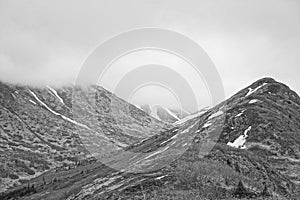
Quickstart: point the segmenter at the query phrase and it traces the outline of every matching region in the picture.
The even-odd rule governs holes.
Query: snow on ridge
[[[160,106],[159,107],[154,105],[155,106],[150,106],[150,115],[160,121],[164,121],[165,120],[161,118],[158,114],[158,109],[163,109],[165,111],[171,116],[178,121],[179,120],[181,119],[176,116],[172,111],[167,108],[164,108]]]
[[[159,120],[159,121],[163,121],[162,120],[157,114],[158,110],[157,112],[157,107],[153,106],[150,106],[150,115],[155,118]]]
[[[164,109],[173,117],[178,120],[179,120],[181,119],[177,116],[171,111],[167,108]]]
[[[62,98],[58,95],[57,91],[49,86],[46,87],[59,99],[59,100],[63,105],[64,103],[64,102]]]
[[[245,130],[244,134],[240,136],[232,143],[233,142],[229,142],[226,144],[232,147],[244,149],[246,149],[246,146],[244,145],[246,141],[246,138],[249,136],[247,135],[249,131],[250,131],[252,127],[251,126],[246,130]]]
[[[246,93],[246,97],[252,94],[258,90],[259,89],[268,84],[269,83],[263,83],[263,84],[255,88],[256,89],[248,88],[248,90],[249,90],[247,94]]]
[[[134,106],[139,109],[143,111],[144,111],[141,107],[140,105],[135,104]]]
[[[74,124],[90,130],[90,128],[85,125],[75,121],[76,120],[73,120],[69,118],[54,111],[50,108],[43,102],[38,98],[36,94],[29,89],[29,91],[37,101],[41,104],[48,110],[55,115],[59,116],[65,120],[70,122]]]

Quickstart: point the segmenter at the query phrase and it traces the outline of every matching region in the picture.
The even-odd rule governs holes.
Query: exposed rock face
[[[73,86],[56,89],[50,87],[44,88],[37,88],[0,83],[0,150],[1,154],[0,161],[0,176],[1,178],[0,187],[2,191],[13,184],[23,179],[29,179],[41,174],[50,169],[62,166],[66,166],[78,163],[91,157],[102,157],[109,156],[114,152],[131,144],[135,143],[155,134],[165,126],[164,123],[157,120],[151,117],[144,112],[131,105],[102,88],[98,86],[93,86],[86,88],[77,87]]]
[[[273,199],[299,199],[300,165],[300,117],[300,97],[285,85],[270,78],[265,78],[256,82],[220,104],[200,114],[185,120],[181,123],[175,123],[173,127],[156,135],[125,147],[126,151],[111,157],[112,168],[106,167],[99,163],[79,178],[75,177],[76,171],[69,171],[67,176],[60,175],[64,185],[48,186],[27,197],[34,199],[51,199],[51,194],[56,193],[56,199],[182,199]],[[37,180],[30,183],[38,186],[41,181]],[[74,177],[69,178],[72,173]],[[55,176],[54,172],[51,176]]]

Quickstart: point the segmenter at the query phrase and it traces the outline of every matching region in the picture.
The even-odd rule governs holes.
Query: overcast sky
[[[28,1],[0,0],[0,79],[6,81],[41,85],[45,84],[58,85],[73,82],[79,72],[81,65],[91,51],[108,38],[124,31],[141,27],[158,27],[171,29],[188,36],[196,42],[205,50],[216,66],[223,81],[226,97],[228,97],[257,79],[266,76],[270,76],[289,85],[293,89],[300,93],[300,0],[222,0],[192,1],[158,0],[80,1],[73,0],[65,1],[60,0],[44,1]]]

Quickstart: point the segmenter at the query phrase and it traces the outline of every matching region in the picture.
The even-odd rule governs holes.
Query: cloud
[[[300,25],[299,21],[300,17],[300,2],[296,1],[285,1],[281,0],[275,1],[270,0],[262,1],[257,0],[249,1],[227,0],[218,0],[214,1],[191,1],[185,2],[181,1],[177,1],[173,4],[165,3],[157,19],[161,25],[173,29],[177,29],[194,39],[205,49],[216,65],[223,80],[227,96],[232,95],[243,87],[260,78],[266,76],[271,76],[290,85],[294,89],[300,92],[300,85],[298,79],[300,60],[299,61],[300,43]]]
[[[300,15],[300,2],[289,0],[262,0],[241,1],[237,0],[193,1],[170,0],[166,1],[142,1],[138,0],[128,1],[69,1],[6,1],[2,0],[0,4],[0,80],[30,84],[52,84],[59,85],[74,81],[83,61],[96,46],[111,36],[133,28],[153,26],[172,29],[188,36],[196,41],[205,49],[216,65],[223,80],[227,96],[231,95],[242,87],[263,76],[272,76],[285,82],[300,93],[300,83],[298,79],[300,62],[299,58],[300,46],[300,27],[299,23]]]
[[[0,79],[5,81],[19,83],[32,84],[36,85],[41,84],[46,85],[44,84],[60,85],[73,80],[80,67],[81,57],[84,55],[79,47],[73,44],[67,43],[60,38],[48,34],[47,30],[43,30],[26,27],[25,19],[27,15],[21,21],[17,21],[23,17],[22,12],[15,15],[13,14],[13,10],[9,11],[1,12],[0,22],[1,26],[0,33]],[[34,16],[38,19],[39,16]]]

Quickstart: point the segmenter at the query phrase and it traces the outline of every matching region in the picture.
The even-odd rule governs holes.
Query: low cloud
[[[300,61],[300,27],[299,23],[300,15],[300,2],[296,1],[282,0],[274,1],[270,0],[262,1],[258,0],[248,1],[230,0],[224,1],[220,0],[212,1],[135,1],[90,1],[86,2],[78,1],[8,1],[2,0],[0,4],[0,79],[5,81],[32,84],[49,84],[60,85],[74,81],[80,69],[81,64],[91,51],[99,44],[111,36],[133,28],[153,26],[172,29],[191,37],[205,49],[216,65],[223,80],[227,97],[231,95],[242,87],[263,76],[271,76],[290,85],[296,91],[300,92],[300,82],[298,78]]]

